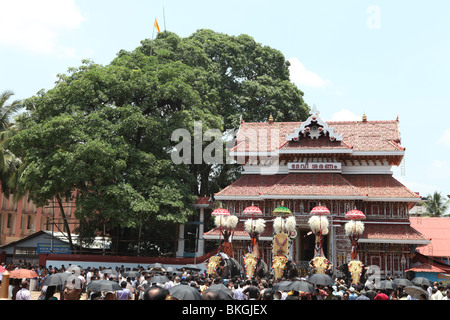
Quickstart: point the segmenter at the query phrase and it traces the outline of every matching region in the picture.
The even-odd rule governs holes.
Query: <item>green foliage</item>
[[[113,233],[131,234],[130,229],[142,228],[144,234],[162,234],[154,222],[167,224],[184,223],[193,212],[192,204],[196,195],[204,196],[216,192],[230,183],[239,175],[239,167],[228,164],[173,164],[170,153],[175,144],[170,138],[175,129],[184,128],[193,134],[193,121],[202,121],[204,131],[213,128],[222,130],[238,128],[241,114],[246,121],[266,121],[271,113],[277,121],[299,121],[306,118],[308,108],[301,98],[303,94],[289,79],[288,63],[279,51],[259,44],[247,35],[230,36],[209,30],[200,30],[189,37],[182,38],[173,33],[163,32],[154,40],[144,40],[132,53],[122,50],[112,62],[104,67],[86,59],[79,68],[70,68],[67,74],[60,74],[54,89],[43,91],[23,102],[28,111],[18,119],[24,129],[11,139],[10,146],[14,153],[20,156],[24,163],[17,177],[19,191],[29,190],[31,198],[37,205],[45,205],[56,196],[68,199],[75,197],[77,206],[76,217],[92,226],[102,226],[106,220]]]
[[[426,200],[420,203],[426,208],[426,213],[423,215],[425,216],[440,217],[446,214],[446,212],[449,208],[450,200],[444,198],[439,192],[435,191],[432,195],[428,195]]]

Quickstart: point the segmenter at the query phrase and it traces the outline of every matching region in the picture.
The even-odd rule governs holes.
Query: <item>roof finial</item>
[[[365,122],[367,122],[367,116],[365,112],[362,117],[362,121]]]
[[[273,114],[270,114],[269,119],[269,124],[273,123],[274,119],[272,115]]]
[[[240,124],[243,124],[244,122],[242,114],[240,116]]]

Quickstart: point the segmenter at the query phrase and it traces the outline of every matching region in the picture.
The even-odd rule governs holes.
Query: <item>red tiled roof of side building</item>
[[[415,249],[420,253],[427,256],[436,257],[450,257],[450,217],[410,217],[411,226],[418,230],[428,238],[431,239],[431,243],[426,246]]]
[[[417,266],[416,266],[404,271],[407,272],[413,271],[416,272],[425,272],[442,273],[446,273],[450,272],[450,267],[448,268],[443,268],[433,265],[425,263],[426,264],[421,264]]]

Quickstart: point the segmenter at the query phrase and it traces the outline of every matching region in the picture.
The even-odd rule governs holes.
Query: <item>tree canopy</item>
[[[203,133],[212,128],[221,130],[238,128],[241,115],[247,121],[266,121],[270,113],[278,121],[300,121],[307,118],[308,107],[302,99],[303,94],[289,79],[289,63],[280,51],[260,44],[248,35],[231,36],[208,30],[199,30],[189,37],[183,38],[171,32],[162,32],[155,40],[146,39],[132,52],[121,50],[110,64],[102,66],[86,59],[79,68],[70,68],[66,74],[59,74],[54,88],[39,93],[23,102],[27,110],[18,120],[23,129],[10,140],[10,148],[24,163],[20,172],[18,190],[28,190],[33,201],[38,205],[45,205],[54,197],[76,199],[76,218],[93,224],[107,221],[111,228],[122,229],[142,227],[156,235],[164,231],[153,227],[155,223],[184,223],[193,212],[192,204],[196,196],[207,196],[231,183],[239,174],[238,166],[224,163],[173,163],[170,156],[177,142],[171,141],[171,133],[181,127],[194,134],[194,121],[201,121]]]

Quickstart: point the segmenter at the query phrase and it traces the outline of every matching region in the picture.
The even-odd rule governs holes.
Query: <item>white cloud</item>
[[[443,133],[439,139],[438,140],[438,144],[441,144],[445,146],[450,148],[450,128],[446,128]]]
[[[289,59],[290,64],[289,68],[290,74],[290,80],[298,86],[301,87],[305,86],[308,87],[314,87],[318,88],[327,86],[329,83],[329,81],[324,79],[316,73],[306,69],[306,68],[296,57],[292,57],[294,58]]]
[[[350,111],[346,109],[343,109],[337,112],[332,115],[331,121],[360,121],[362,118],[362,116],[359,116]]]
[[[79,28],[84,18],[73,0],[0,0],[0,5],[2,9],[2,17],[0,20],[0,45],[10,46],[41,54],[54,54],[59,57],[73,57],[75,53],[74,49],[64,46],[59,43],[59,39],[62,32],[68,30],[73,30]]]

